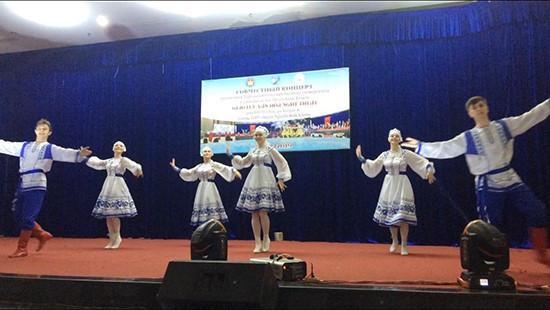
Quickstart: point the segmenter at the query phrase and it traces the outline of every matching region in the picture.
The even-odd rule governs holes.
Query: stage
[[[271,254],[286,253],[307,263],[307,279],[297,281],[277,281],[278,293],[275,307],[280,309],[299,308],[531,308],[550,309],[550,269],[536,262],[530,249],[510,249],[510,268],[505,272],[516,280],[516,292],[497,292],[475,291],[462,288],[456,281],[463,270],[460,264],[460,252],[458,247],[408,245],[409,256],[389,253],[389,244],[341,243],[285,241],[272,241],[270,252],[253,254],[254,241],[249,240],[228,240],[228,263],[237,262],[249,263],[251,258],[268,258]],[[169,263],[173,261],[190,261],[190,240],[123,239],[120,249],[108,250],[103,248],[108,242],[107,238],[88,239],[54,238],[48,242],[41,252],[35,252],[38,241],[32,238],[29,247],[29,257],[13,259],[6,257],[16,249],[17,238],[0,237],[0,307],[17,307],[92,308],[112,307],[117,308],[161,308],[157,296]]]

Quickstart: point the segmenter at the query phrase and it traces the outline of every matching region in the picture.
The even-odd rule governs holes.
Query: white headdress
[[[203,147],[200,153],[200,154],[202,157],[204,153],[206,150],[210,150],[208,151],[212,152],[211,148],[208,146],[204,146],[206,147]]]
[[[269,134],[269,130],[266,127],[262,126],[258,126],[258,128],[257,126],[254,133],[259,132],[261,132],[266,138]]]
[[[397,134],[399,136],[400,140],[399,142],[402,142],[403,139],[402,138],[400,130],[399,130],[396,128],[390,130],[388,136],[388,140],[389,140],[392,134]]]
[[[126,152],[126,148],[125,144],[121,141],[116,141],[113,145],[113,150],[114,152],[114,148],[116,144],[121,144],[123,147],[123,151]]]

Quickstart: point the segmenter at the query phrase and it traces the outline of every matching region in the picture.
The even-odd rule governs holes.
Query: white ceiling
[[[89,19],[81,25],[70,28],[56,28],[48,27],[23,19],[12,13],[3,0],[0,4],[0,54],[20,52],[62,47],[158,36],[199,32],[222,29],[238,28],[302,20],[326,16],[370,12],[421,9],[461,4],[473,1],[305,1],[303,5],[289,9],[280,9],[271,11],[267,13],[246,13],[246,5],[250,1],[239,1],[234,4],[243,7],[245,13],[217,15],[199,18],[192,18],[177,14],[158,11],[144,5],[138,1],[104,2],[86,2],[91,12]],[[100,27],[95,21],[96,15],[105,15],[111,20],[111,26],[104,28]],[[202,1],[205,7],[211,7],[214,3],[210,1]]]

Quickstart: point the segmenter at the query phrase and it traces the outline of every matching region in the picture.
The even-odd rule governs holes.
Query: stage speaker
[[[277,281],[269,264],[263,263],[193,260],[189,261],[183,260],[174,260],[169,262],[164,278],[157,297],[161,308],[167,309],[273,309],[277,307],[278,293],[278,286]]]

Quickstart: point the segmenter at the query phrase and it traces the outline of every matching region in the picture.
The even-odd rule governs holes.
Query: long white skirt
[[[123,177],[113,176],[107,176],[105,180],[101,191],[92,212],[92,216],[101,219],[111,217],[133,217],[137,215],[137,210],[131,195]]]
[[[219,220],[221,222],[228,222],[228,218],[218,191],[214,182],[205,181],[201,181],[198,186],[194,201],[194,204],[190,224],[194,226],[198,226],[211,219]]]
[[[278,187],[272,168],[264,165],[254,165],[245,181],[237,203],[236,210],[249,213],[261,211],[272,212],[284,212],[284,207],[281,193]]]
[[[414,195],[409,179],[406,175],[386,175],[382,187],[377,206],[373,218],[373,220],[382,226],[397,226],[402,223],[407,223],[416,226],[417,224],[417,219],[415,210]]]

